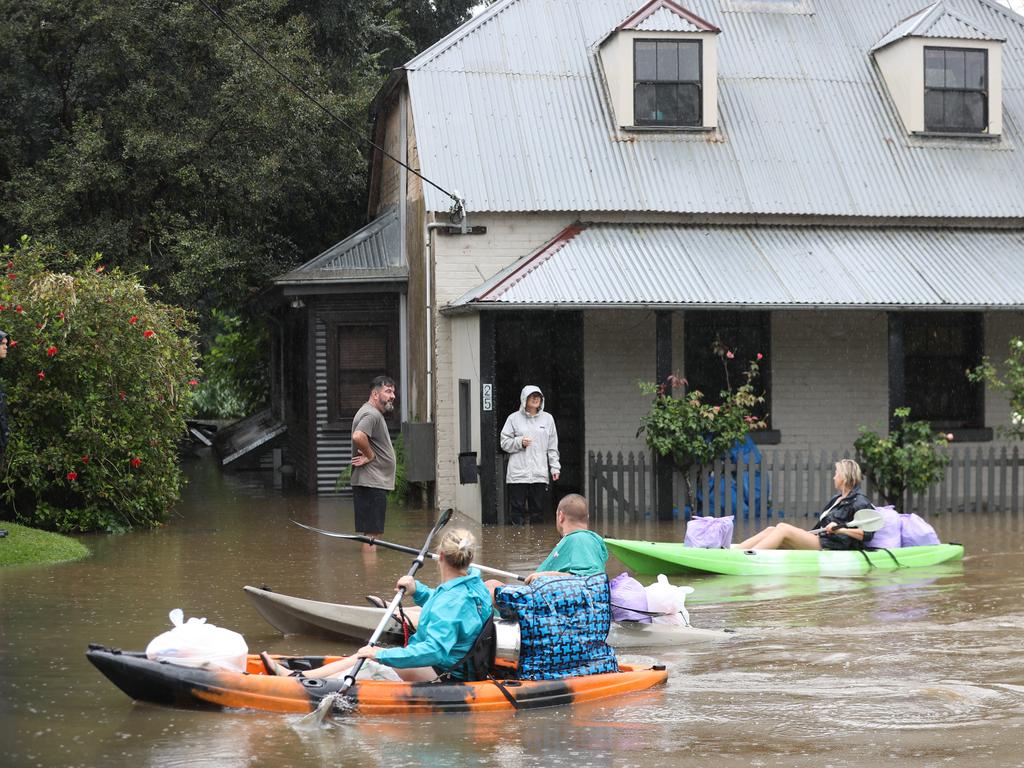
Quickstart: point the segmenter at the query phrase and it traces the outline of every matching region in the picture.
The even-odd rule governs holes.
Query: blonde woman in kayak
[[[862,470],[853,459],[843,459],[835,464],[834,485],[838,493],[829,500],[812,529],[823,529],[818,533],[813,533],[784,522],[769,527],[740,543],[731,545],[733,549],[754,550],[777,549],[821,550],[842,550],[859,549],[873,537],[873,533],[846,526],[858,510],[874,508],[871,503],[859,488],[862,478]]]
[[[395,668],[402,680],[413,682],[432,681],[445,672],[451,672],[454,679],[460,679],[460,672],[456,668],[473,646],[492,610],[490,595],[477,569],[469,569],[474,557],[475,540],[471,533],[463,529],[454,529],[445,533],[437,548],[440,585],[433,589],[407,575],[400,578],[396,584],[396,591],[402,586],[422,609],[416,631],[405,648],[382,648],[366,645],[351,656],[302,673],[307,678],[341,678],[360,658],[374,659],[380,664]],[[274,662],[265,652],[261,656],[268,671],[281,675],[293,675],[291,671]]]

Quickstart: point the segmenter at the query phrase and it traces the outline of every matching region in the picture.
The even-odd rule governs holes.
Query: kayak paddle
[[[307,525],[292,519],[291,522],[305,529],[330,537],[361,542],[374,546],[379,546],[401,552],[412,554],[419,554],[416,549],[406,546],[359,534],[346,534],[326,530]],[[511,572],[485,566],[474,562],[471,566],[483,572],[509,579],[525,581],[525,577]],[[428,554],[433,561],[437,559],[437,554],[432,552]]]
[[[884,519],[880,512],[873,510],[863,509],[856,512],[852,520],[841,527],[852,528],[857,528],[865,532],[874,532],[880,530],[884,525]],[[824,531],[824,527],[810,531],[810,533],[818,533]]]
[[[316,711],[306,716],[321,721],[332,711],[337,701],[342,698],[355,682],[356,678],[364,663],[365,658],[359,658],[349,672],[345,675],[341,686],[338,691],[325,697],[321,702]],[[425,557],[435,536],[450,520],[454,512],[453,508],[448,508],[440,516],[428,535],[421,549],[415,552],[416,556],[407,574],[411,578],[423,566]],[[391,601],[386,607],[384,614],[366,645],[372,646],[376,644],[405,594],[405,587],[399,587]]]

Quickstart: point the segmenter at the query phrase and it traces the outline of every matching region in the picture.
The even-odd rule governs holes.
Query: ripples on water
[[[335,530],[351,531],[351,509],[337,500],[279,496],[258,477],[220,476],[207,461],[188,467],[193,480],[171,523],[159,531],[83,538],[95,553],[88,561],[55,568],[0,571],[0,741],[4,766],[276,766],[336,764],[356,766],[645,766],[873,766],[881,762],[911,766],[947,766],[974,759],[987,766],[1020,766],[1024,719],[1024,566],[1021,516],[968,514],[932,519],[944,540],[963,541],[969,554],[964,562],[925,570],[870,574],[862,579],[744,579],[714,576],[672,579],[697,588],[688,600],[694,625],[738,630],[730,642],[655,650],[623,656],[624,661],[662,661],[672,670],[668,685],[656,691],[573,707],[506,715],[344,719],[310,730],[297,718],[246,712],[210,713],[134,704],[93,670],[82,654],[90,641],[138,649],[168,627],[167,612],[175,607],[244,633],[251,649],[284,652],[349,651],[357,645],[277,635],[247,603],[240,587],[267,583],[283,593],[357,603],[367,593],[387,594],[396,577],[408,569],[409,557],[385,551],[364,555],[357,545],[316,536],[287,523],[290,517]],[[551,526],[506,529],[472,526],[483,540],[482,563],[525,573],[539,563],[558,537]],[[428,512],[390,511],[386,538],[417,547],[432,524]],[[615,530],[618,536],[676,541],[682,535],[681,524],[648,522]],[[437,581],[432,565],[427,564],[424,581]]]

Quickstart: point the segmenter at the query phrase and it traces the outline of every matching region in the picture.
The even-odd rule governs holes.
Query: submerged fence
[[[685,480],[681,472],[675,471],[673,496],[676,513],[681,517],[688,514],[770,519],[786,516],[797,517],[819,511],[835,491],[832,482],[835,461],[853,455],[853,451],[809,452],[779,449],[762,449],[760,458],[753,454],[736,459],[726,458],[688,473],[694,500],[693,508],[687,508]],[[953,446],[943,449],[951,458],[943,480],[921,494],[908,494],[903,511],[924,514],[967,511],[1020,511],[1024,492],[1024,460],[1020,448]],[[657,517],[655,506],[654,464],[649,453],[607,454],[588,453],[588,496],[592,513],[614,521],[629,522]],[[886,503],[866,479],[864,491],[878,505]]]

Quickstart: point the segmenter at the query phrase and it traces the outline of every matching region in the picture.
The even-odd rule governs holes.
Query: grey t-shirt
[[[395,483],[396,460],[387,424],[383,414],[368,401],[356,413],[352,423],[352,432],[361,431],[367,435],[375,456],[374,460],[360,467],[353,467],[350,485],[389,490],[394,490]],[[356,449],[353,444],[353,456]]]

